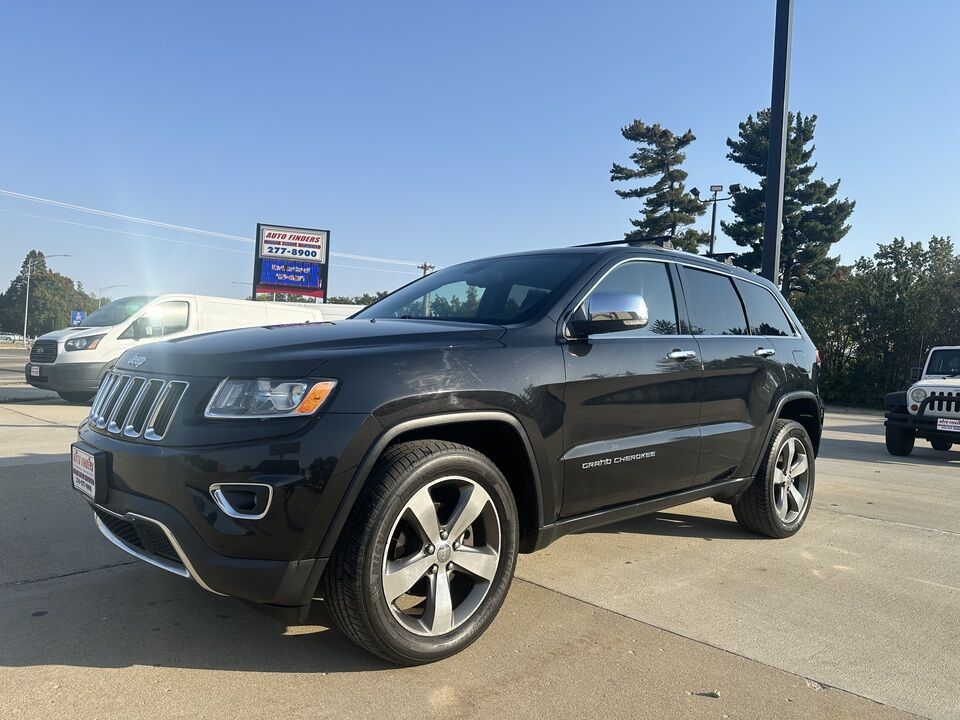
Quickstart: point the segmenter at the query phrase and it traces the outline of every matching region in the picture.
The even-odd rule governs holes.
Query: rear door
[[[563,437],[564,445],[563,464],[564,490],[561,514],[566,516],[687,488],[695,479],[699,446],[699,399],[701,371],[697,342],[690,334],[682,335],[675,297],[676,271],[670,263],[631,259],[612,268],[583,300],[576,312],[581,312],[593,292],[642,294],[650,317],[644,328],[592,335],[584,339],[564,342],[566,381]]]
[[[765,286],[739,278],[734,281],[745,305],[751,336],[764,339],[763,345],[770,354],[769,359],[779,365],[786,382],[782,389],[784,393],[799,389],[808,389],[810,380],[810,370],[816,358],[810,356],[811,348],[809,341],[802,337],[784,309],[781,297]]]
[[[691,325],[690,330],[698,340],[704,368],[700,420],[701,442],[700,460],[695,484],[700,485],[735,477],[745,477],[753,472],[752,462],[763,439],[770,407],[783,382],[782,371],[765,337],[751,336],[743,304],[731,277],[720,272],[684,266],[681,273],[684,295]]]

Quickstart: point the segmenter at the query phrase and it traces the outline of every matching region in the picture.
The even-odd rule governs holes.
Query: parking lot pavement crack
[[[4,403],[0,408],[7,411],[45,424],[45,427],[75,428],[77,426],[74,425],[59,423],[52,421],[11,408],[7,407],[7,403]]]
[[[659,625],[628,615],[581,598],[521,577],[517,574],[516,579],[560,596],[571,599],[597,609],[631,621],[641,623],[673,636],[694,642],[719,651],[728,655],[756,663],[761,666],[799,678],[809,683],[815,683],[824,689],[833,690],[864,699],[877,705],[892,708],[913,715],[921,720],[933,720],[928,717],[900,707],[883,703],[845,688],[814,678],[798,674],[755,658],[731,651],[725,648],[692,636],[683,634]]]
[[[931,527],[898,521],[864,515],[847,511],[839,510],[817,504],[814,504],[818,512],[826,512],[881,523],[917,530],[956,537],[960,537],[960,533],[955,531]]]
[[[94,572],[120,567],[138,564],[138,561],[125,561],[101,565],[96,567],[70,572],[23,580],[19,580],[0,583],[0,588],[16,587],[40,583],[52,580],[83,575]]]

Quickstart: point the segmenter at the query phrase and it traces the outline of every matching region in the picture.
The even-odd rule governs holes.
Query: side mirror
[[[147,336],[151,335],[151,327],[149,323],[149,318],[146,316],[142,316],[135,320],[131,328],[134,340],[138,341]]]
[[[570,321],[570,329],[578,336],[584,336],[640,329],[649,324],[649,312],[644,298],[639,293],[607,292],[597,292],[590,296],[584,314]]]
[[[910,382],[916,382],[920,380],[922,372],[923,367],[912,367],[910,371]]]

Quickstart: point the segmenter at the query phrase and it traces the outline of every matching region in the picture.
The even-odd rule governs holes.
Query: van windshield
[[[113,301],[92,313],[79,323],[79,327],[104,327],[118,325],[126,320],[148,303],[154,300],[156,296],[130,296]]]

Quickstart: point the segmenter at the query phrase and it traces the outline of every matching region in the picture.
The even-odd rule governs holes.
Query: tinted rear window
[[[773,336],[791,336],[795,334],[790,322],[779,303],[770,291],[758,285],[736,279],[736,284],[745,305],[750,329],[752,335]]]
[[[697,335],[748,335],[747,324],[739,297],[729,277],[710,272],[683,268],[683,286],[691,321],[690,333]]]

